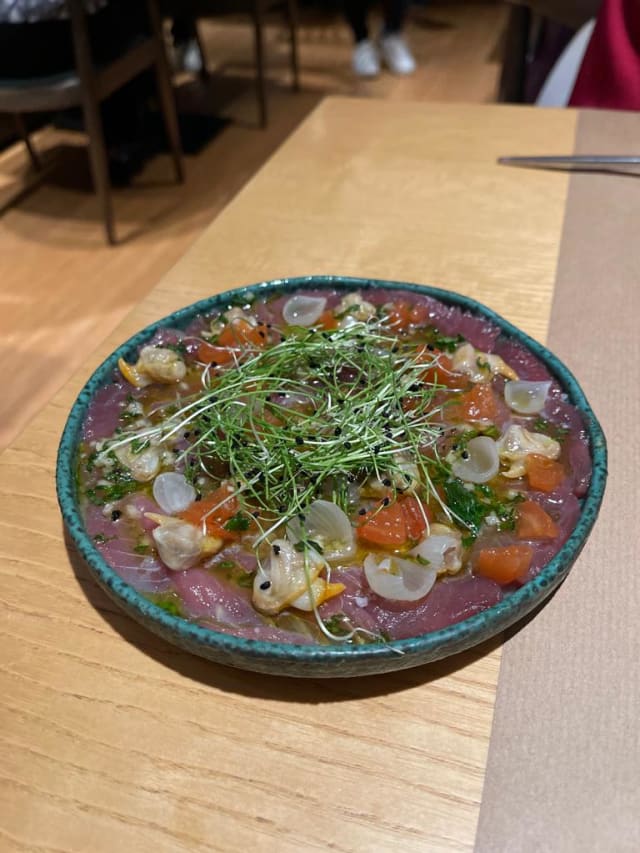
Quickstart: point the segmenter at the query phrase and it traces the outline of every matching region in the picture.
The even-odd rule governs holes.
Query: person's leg
[[[344,0],[345,17],[352,31],[355,44],[352,59],[352,68],[356,75],[364,77],[374,77],[380,72],[380,66],[378,52],[376,47],[369,38],[367,20],[367,16],[369,5],[369,0]]]
[[[352,31],[355,44],[368,38],[367,16],[369,5],[369,0],[344,0],[344,10],[346,19]]]
[[[382,6],[384,22],[384,35],[400,33],[403,30],[409,5],[409,0],[383,0]]]
[[[178,14],[172,18],[171,32],[173,43],[173,63],[176,69],[196,73],[203,69],[203,57],[201,53],[196,26],[196,20],[192,15]]]
[[[383,61],[391,71],[398,74],[411,74],[415,69],[415,61],[407,44],[402,34],[409,5],[409,0],[383,0],[384,27],[380,44]]]

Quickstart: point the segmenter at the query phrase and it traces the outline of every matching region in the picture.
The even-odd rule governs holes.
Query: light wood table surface
[[[440,105],[336,98],[323,103],[214,222],[195,245],[106,342],[86,341],[86,363],[0,458],[0,543],[2,587],[0,850],[87,851],[386,851],[470,850],[474,847],[501,655],[500,639],[455,659],[393,675],[341,681],[298,681],[254,675],[210,664],[171,647],[132,623],[104,596],[65,539],[54,490],[55,454],[65,418],[79,389],[97,363],[135,330],[181,306],[221,290],[271,278],[317,273],[378,277],[434,284],[474,296],[543,342],[547,333],[568,183],[566,175],[497,167],[497,155],[573,150],[576,113],[515,107]]]

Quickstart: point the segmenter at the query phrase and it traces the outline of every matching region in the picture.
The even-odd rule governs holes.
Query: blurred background
[[[352,70],[353,41],[339,0],[247,0],[206,0],[156,3],[97,0],[72,16],[62,0],[55,15],[56,49],[64,41],[72,71],[37,67],[51,39],[46,35],[42,49],[24,50],[7,34],[16,25],[31,38],[39,22],[18,17],[32,4],[18,0],[0,0],[0,34],[6,33],[0,68],[0,359],[4,393],[0,399],[0,450],[66,379],[87,354],[151,288],[319,102],[329,95],[444,102],[536,102],[548,73],[577,32],[597,12],[598,0],[533,0],[529,3],[509,3],[502,0],[417,0],[410,4],[404,33],[416,62],[415,72],[404,76],[383,71],[373,79],[358,78]],[[381,8],[371,3],[371,33],[381,27]],[[147,18],[153,6],[158,19]]]

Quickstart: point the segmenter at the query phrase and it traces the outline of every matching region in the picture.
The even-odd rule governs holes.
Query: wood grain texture
[[[3,393],[0,397],[0,449],[5,446],[83,362],[87,339],[99,343],[180,257],[224,206],[326,94],[353,94],[390,99],[489,101],[494,98],[501,53],[497,50],[506,8],[499,0],[431,3],[428,12],[414,8],[408,30],[420,67],[409,79],[383,74],[375,81],[359,81],[350,70],[351,39],[341,14],[304,8],[299,31],[302,93],[291,93],[286,31],[271,17],[265,33],[268,81],[269,125],[266,131],[257,130],[251,26],[246,15],[200,23],[212,80],[208,91],[182,76],[179,80],[178,102],[183,115],[214,112],[232,121],[195,156],[187,156],[187,184],[175,186],[168,157],[154,158],[131,186],[114,192],[117,227],[122,242],[115,250],[104,245],[99,206],[91,185],[83,137],[46,128],[34,138],[48,176],[38,187],[21,144],[0,154],[0,208],[22,191],[21,203],[4,213],[0,222],[0,373],[3,377]]]
[[[292,681],[248,674],[206,663],[166,645],[119,613],[98,589],[65,537],[54,497],[53,474],[57,443],[69,406],[92,368],[128,334],[179,306],[222,289],[272,277],[313,272],[379,276],[445,285],[484,301],[541,339],[546,333],[567,184],[566,176],[504,169],[494,165],[498,153],[543,152],[552,144],[572,148],[575,114],[504,107],[468,107],[330,99],[315,112],[225,210],[184,257],[97,351],[87,356],[81,369],[0,457],[0,566],[3,573],[2,602],[0,845],[6,850],[107,851],[245,850],[446,851],[472,849],[478,815],[499,665],[499,641],[452,660],[390,676],[345,681]]]

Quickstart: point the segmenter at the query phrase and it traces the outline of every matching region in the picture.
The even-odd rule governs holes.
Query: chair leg
[[[183,183],[185,178],[184,172],[182,147],[175,102],[174,94],[167,67],[161,60],[156,62],[155,71],[159,98],[163,119],[172,157],[176,179],[177,183]]]
[[[42,163],[31,141],[26,124],[22,115],[17,112],[14,117],[16,128],[25,145],[34,170],[38,171],[42,171]]]
[[[287,0],[286,6],[290,37],[290,55],[292,75],[292,87],[297,93],[300,89],[298,51],[297,29],[298,27],[298,13],[296,0]]]
[[[87,132],[89,137],[89,149],[91,168],[94,184],[102,210],[106,235],[108,243],[112,245],[116,245],[115,227],[108,166],[108,161],[101,116],[98,102],[85,94],[85,100],[83,109]]]
[[[268,121],[266,87],[264,61],[263,24],[263,12],[261,0],[256,0],[253,5],[254,42],[256,75],[256,91],[258,104],[259,120],[259,124],[262,129],[266,128]]]
[[[203,81],[208,81],[210,77],[207,66],[206,55],[206,46],[198,26],[198,22],[196,19],[194,23],[195,38],[202,60],[202,66],[200,72],[200,76]]]
[[[148,0],[147,5],[152,34],[155,44],[155,69],[157,90],[165,128],[173,160],[176,179],[180,184],[184,181],[183,155],[171,74],[166,54],[159,13],[155,0]]]
[[[532,26],[532,11],[524,5],[511,5],[506,29],[504,53],[498,89],[498,102],[509,103],[522,103],[524,99],[527,67],[527,55]]]

